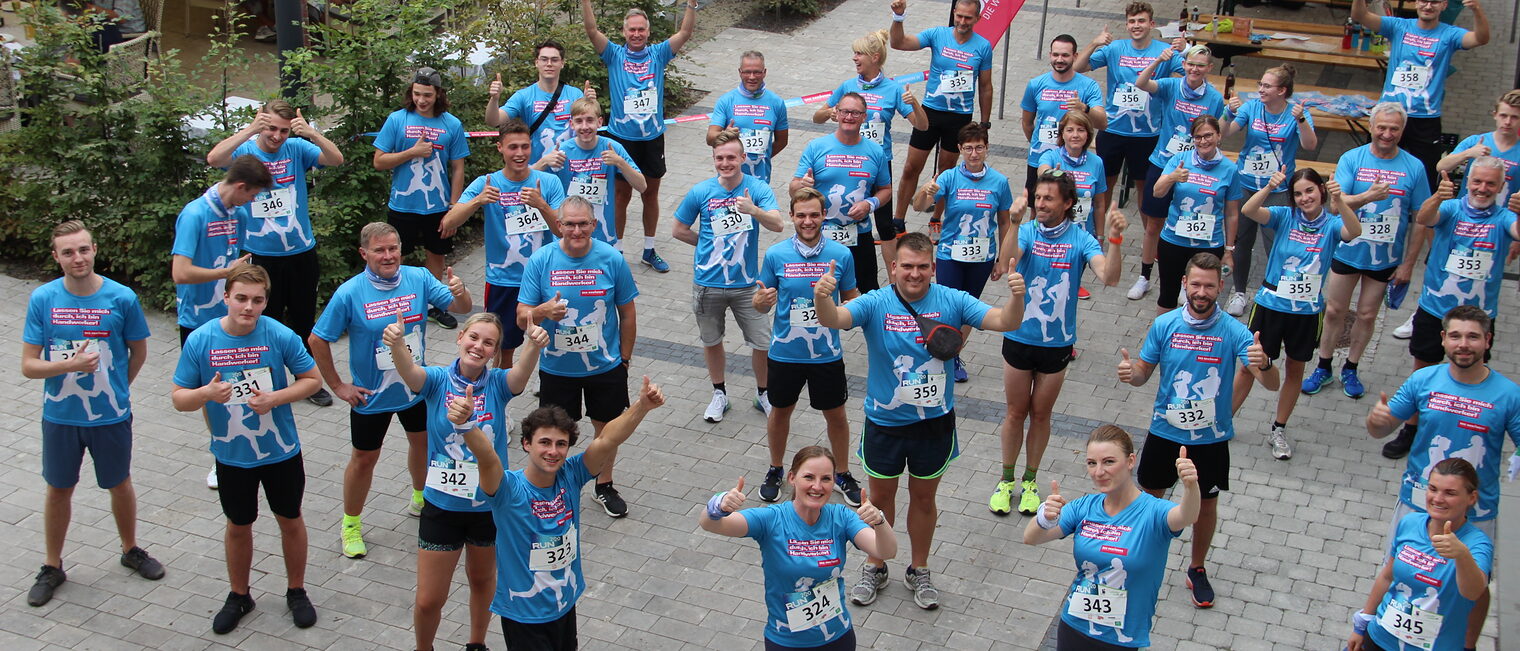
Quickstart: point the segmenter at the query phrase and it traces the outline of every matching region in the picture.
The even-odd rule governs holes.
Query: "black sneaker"
[[[430,307],[428,313],[428,317],[434,321],[440,328],[451,330],[457,328],[458,322],[456,318],[451,314],[436,307]]]
[[[161,579],[165,574],[163,566],[160,562],[150,556],[141,547],[133,547],[132,549],[121,555],[120,562],[122,566],[132,569],[144,578],[155,581]]]
[[[779,500],[779,494],[784,473],[784,469],[780,466],[770,466],[767,472],[759,491],[759,496],[762,501],[774,503]]]
[[[1384,445],[1381,452],[1382,456],[1391,459],[1400,459],[1408,455],[1412,446],[1415,433],[1408,428],[1402,428],[1395,437]]]
[[[1215,593],[1206,575],[1204,567],[1188,568],[1186,574],[1186,584],[1191,592],[1190,597],[1196,608],[1211,608],[1215,599]]]
[[[317,613],[304,588],[292,588],[287,590],[286,597],[287,605],[290,611],[295,625],[299,628],[309,628],[317,622]]]
[[[28,594],[28,604],[33,607],[43,606],[51,600],[57,587],[66,581],[66,573],[60,568],[47,565],[42,565]]]
[[[254,609],[255,603],[248,594],[240,595],[234,592],[230,592],[221,610],[213,618],[213,632],[220,635],[228,633],[235,629],[242,618]]]
[[[319,390],[307,398],[308,401],[317,406],[322,407],[327,407],[333,405],[333,399],[331,394],[324,388],[319,388]]]
[[[846,471],[835,474],[835,490],[841,494],[846,503],[853,507],[859,507],[861,503],[861,490],[859,482],[852,476],[850,472]]]
[[[602,505],[607,515],[614,518],[620,518],[626,516],[628,511],[626,502],[610,482],[595,484],[594,499]]]

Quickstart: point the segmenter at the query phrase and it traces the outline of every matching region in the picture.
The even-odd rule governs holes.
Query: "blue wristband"
[[[1353,627],[1353,632],[1358,635],[1365,636],[1370,623],[1374,618],[1374,616],[1360,611],[1354,612],[1351,619]]]
[[[706,508],[706,514],[709,519],[714,520],[720,520],[732,513],[721,509],[722,499],[726,493],[720,492],[714,494],[707,503]]]
[[[466,434],[477,427],[477,421],[472,420],[462,424],[453,424],[455,434],[462,436]]]
[[[873,211],[880,209],[881,203],[879,199],[874,196],[870,196],[865,201],[871,205]]]

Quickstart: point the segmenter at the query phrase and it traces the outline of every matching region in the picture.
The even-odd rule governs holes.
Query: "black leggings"
[[[858,234],[858,240],[855,246],[850,247],[856,275],[857,289],[863,294],[869,291],[879,288],[878,280],[877,247],[870,232],[863,232]]]
[[[258,254],[253,255],[252,262],[265,268],[270,277],[270,286],[264,316],[269,316],[292,330],[299,336],[304,346],[309,346],[307,342],[316,318],[317,287],[320,276],[319,259],[315,248],[308,251],[287,256],[266,256]]]

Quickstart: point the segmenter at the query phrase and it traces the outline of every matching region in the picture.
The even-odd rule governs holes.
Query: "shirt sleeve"
[[[1058,525],[1062,533],[1063,538],[1070,535],[1076,531],[1082,520],[1082,515],[1079,511],[1084,510],[1087,502],[1082,497],[1066,505],[1062,510],[1058,519]],[[1043,504],[1038,508],[1043,509]]]
[[[318,160],[320,159],[322,152],[321,148],[314,143],[304,139],[297,139],[292,141],[295,145],[295,149],[300,159],[299,164],[300,168],[304,170],[319,167]]]
[[[832,91],[826,102],[826,107],[834,107],[843,96],[845,92],[843,83]]]
[[[1166,336],[1159,325],[1159,321],[1152,324],[1148,331],[1140,352],[1139,358],[1148,364],[1155,365],[1159,363],[1164,343],[1162,339]]]
[[[775,131],[784,131],[789,130],[789,119],[788,110],[784,101],[778,96],[772,96],[774,110],[776,115],[776,122],[772,129]]]
[[[749,187],[750,187],[751,201],[763,210],[779,210],[779,205],[773,191],[769,185],[758,179],[753,177],[745,177],[751,180]]]
[[[1427,376],[1426,374],[1416,374],[1406,380],[1389,400],[1389,410],[1393,416],[1401,420],[1408,420],[1416,414],[1419,406],[1420,396],[1423,392],[1424,381]]]
[[[348,296],[349,292],[348,284],[340,286],[328,301],[313,328],[312,333],[324,341],[331,343],[336,342],[348,328],[349,324]]]
[[[1468,547],[1474,561],[1484,573],[1486,577],[1491,575],[1492,566],[1493,546],[1492,541],[1485,535],[1478,539],[1472,540]]]
[[[1268,206],[1269,215],[1269,219],[1266,227],[1274,232],[1278,232],[1282,230],[1285,221],[1291,214],[1291,208],[1283,206]]]
[[[1240,172],[1238,167],[1236,167],[1230,178],[1227,194],[1227,200],[1240,201],[1244,195],[1244,190]]]
[[[545,287],[544,283],[548,276],[546,268],[547,264],[547,254],[540,256],[536,252],[526,261],[522,274],[522,281],[519,288],[518,305],[536,306],[546,301],[548,297],[544,293]],[[555,246],[552,242],[549,246]]]
[[[1107,186],[1106,177],[1104,174],[1095,174],[1092,181],[1094,188],[1094,194],[1101,194],[1109,190],[1109,186]]]
[[[1089,65],[1092,70],[1096,70],[1107,66],[1107,58],[1108,46],[1105,45],[1098,48],[1089,56]]]
[[[726,129],[732,119],[732,94],[725,94],[718,99],[710,116],[710,124],[717,126],[721,129]]]
[[[315,368],[314,360],[306,350],[298,335],[287,328],[282,331],[282,357],[287,368],[295,375],[307,372]]]
[[[1083,230],[1082,232],[1084,236],[1081,241],[1082,243],[1082,253],[1084,260],[1089,262],[1099,256],[1104,254],[1100,243],[1097,238]]]
[[[423,281],[428,304],[436,307],[442,310],[446,310],[451,306],[455,299],[451,291],[445,283],[438,279],[431,272],[423,272],[417,274]]]
[[[1234,353],[1240,365],[1246,367],[1250,366],[1248,351],[1249,347],[1254,343],[1254,334],[1244,324],[1230,318],[1227,322],[1232,333]]]
[[[1034,113],[1038,111],[1038,105],[1036,99],[1036,81],[1040,78],[1036,77],[1027,83],[1021,98],[1020,107],[1023,111]]]
[[[1456,214],[1459,209],[1462,200],[1458,199],[1450,199],[1441,202],[1438,207],[1437,218],[1434,228],[1439,228],[1447,225]]]
[[[467,136],[461,123],[456,119],[453,120],[448,132],[450,139],[450,143],[448,149],[450,161],[461,159],[468,157],[470,153]]]
[[[566,198],[564,187],[559,178],[551,174],[539,172],[539,180],[541,181],[540,190],[545,200],[553,209],[558,210]]]
[[[1383,36],[1388,37],[1391,42],[1395,37],[1404,31],[1402,23],[1402,19],[1388,16],[1381,16],[1379,24],[1378,33]]]
[[[935,180],[938,188],[934,196],[935,202],[947,200],[955,169],[953,168],[940,173],[940,174]]]
[[[858,533],[870,527],[861,519],[855,511],[843,505],[837,504],[830,504],[836,515],[837,526],[845,533],[845,539],[852,541]]]
[[[1254,100],[1243,105],[1240,112],[1235,115],[1233,123],[1243,129],[1248,129],[1251,122],[1251,115],[1255,112],[1256,103]]]
[[[193,259],[202,240],[201,234],[196,214],[187,206],[178,216],[175,226],[175,234],[171,252],[172,255],[178,255]],[[201,201],[201,197],[194,200]]]
[[[129,291],[119,307],[123,314],[123,337],[125,341],[132,342],[148,339],[151,334],[142,308],[137,296]]]
[[[1003,183],[998,189],[998,202],[996,205],[996,210],[1001,211],[1005,211],[1010,210],[1013,202],[1012,186],[1008,183]]]
[[[199,360],[204,358],[204,346],[200,343],[202,339],[192,336],[186,340],[177,363],[172,382],[178,387],[190,389],[199,388],[205,384],[201,379]]]
[[[700,204],[702,200],[697,194],[698,188],[694,188],[685,195],[675,211],[675,215],[676,219],[688,226],[695,224],[700,214]]]
[[[1419,161],[1410,155],[1409,160],[1413,162],[1409,169],[1408,173],[1414,180],[1414,195],[1411,199],[1411,205],[1414,210],[1427,199],[1431,196],[1432,192],[1428,179],[1423,166]]]
[[[986,314],[993,308],[989,305],[961,290],[955,290],[955,295],[960,304],[959,310],[962,322],[977,328],[981,328]]]
[[[937,43],[935,38],[938,28],[929,28],[918,33],[916,37],[920,44],[920,49],[927,48],[933,49]]]
[[[394,113],[387,117],[374,144],[375,148],[384,153],[394,153],[405,148],[401,143],[404,131],[400,114]]]
[[[769,535],[774,519],[774,509],[770,507],[758,507],[741,510],[737,512],[745,519],[747,526],[746,537],[758,540],[763,540]]]
[[[29,299],[27,314],[22,337],[25,343],[39,346],[45,344],[43,308],[37,294],[34,292]]]
[[[526,105],[528,92],[526,88],[512,94],[502,108],[508,117],[526,120],[525,116],[527,111]]]
[[[848,303],[843,307],[850,313],[852,326],[863,327],[867,324],[876,322],[880,320],[880,297],[886,293],[879,290],[873,290]]]
[[[620,255],[614,264],[615,284],[614,303],[619,306],[625,305],[631,302],[641,294],[631,273],[631,268]]]
[[[803,178],[812,168],[817,149],[813,144],[820,141],[815,139],[808,144],[804,149],[800,157],[794,178]]]
[[[485,182],[489,175],[482,175],[473,180],[462,192],[459,198],[459,202],[464,202],[472,200],[483,192]]]
[[[992,49],[989,41],[984,40],[979,49],[979,61],[977,69],[979,72],[992,70]]]
[[[758,280],[768,288],[777,288],[779,284],[777,275],[775,271],[776,264],[774,257],[767,253],[762,260],[758,276]]]
[[[876,174],[874,181],[873,190],[892,185],[890,166],[890,162],[879,146],[877,146],[875,156],[877,164]]]
[[[1520,397],[1516,397],[1514,393],[1511,393],[1509,403],[1508,419],[1506,427],[1509,435],[1513,443],[1520,449]]]
[[[1083,103],[1087,104],[1089,108],[1096,107],[1103,107],[1104,103],[1102,91],[1096,82],[1084,76],[1084,79],[1088,79],[1089,83],[1086,83],[1081,95]]]
[[[853,256],[845,256],[837,266],[836,273],[839,282],[837,286],[839,290],[845,291],[858,289]]]

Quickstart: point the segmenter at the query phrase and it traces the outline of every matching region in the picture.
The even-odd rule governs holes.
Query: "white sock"
[[[647,250],[651,250],[654,248],[655,240],[654,236],[644,236],[644,248]]]

